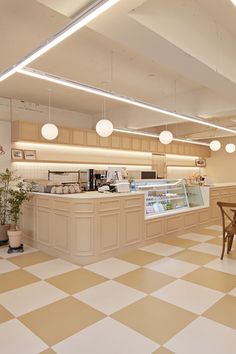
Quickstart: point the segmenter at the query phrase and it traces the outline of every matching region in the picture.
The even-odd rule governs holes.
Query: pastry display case
[[[132,189],[136,191],[144,191],[145,195],[145,211],[146,217],[149,217],[161,214],[166,214],[178,210],[189,209],[196,206],[203,206],[203,200],[199,186],[186,186],[185,180],[179,179],[181,180],[134,180],[132,183]]]

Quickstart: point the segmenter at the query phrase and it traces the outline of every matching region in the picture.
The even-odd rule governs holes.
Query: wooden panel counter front
[[[210,207],[199,207],[173,214],[157,216],[146,220],[144,211],[145,199],[143,192],[107,194],[103,194],[96,192],[89,192],[81,194],[68,195],[34,194],[30,201],[24,204],[23,214],[21,220],[21,227],[24,231],[25,241],[29,244],[56,256],[64,258],[81,265],[93,262],[109,256],[114,256],[120,253],[158,241],[158,236],[169,235],[175,236],[213,223],[220,223],[220,215],[215,201],[236,198],[236,186],[210,188]]]

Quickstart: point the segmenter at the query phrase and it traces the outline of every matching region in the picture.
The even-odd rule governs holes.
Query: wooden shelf
[[[192,165],[181,165],[169,164],[171,165],[166,165],[166,167],[187,167],[191,168],[195,167],[199,167],[200,166]]]
[[[88,162],[84,161],[65,161],[47,160],[18,160],[12,159],[11,162],[24,163],[46,163],[51,164],[49,163],[56,164],[75,164],[94,165],[105,165],[130,166],[151,166],[150,164],[144,163],[139,164],[137,163],[117,163],[97,161]]]

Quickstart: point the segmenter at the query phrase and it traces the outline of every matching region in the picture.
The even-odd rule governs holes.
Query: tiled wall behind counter
[[[63,164],[59,163],[54,164],[46,163],[36,163],[12,162],[12,170],[16,171],[17,175],[21,176],[24,179],[30,179],[34,180],[37,179],[41,179],[48,180],[48,170],[59,171],[77,171],[81,169],[87,169],[92,168],[102,170],[108,168],[108,165],[98,165],[72,164]],[[152,166],[144,166],[140,165],[134,166],[125,165],[123,166],[130,170],[150,170]]]

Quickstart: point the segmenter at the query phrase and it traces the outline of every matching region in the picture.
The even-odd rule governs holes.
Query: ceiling
[[[94,20],[86,27],[82,29],[29,65],[34,68],[133,97],[185,114],[196,115],[205,119],[213,119],[215,123],[236,128],[236,9],[229,0],[120,0],[116,5]],[[10,0],[0,0],[1,9],[0,16],[1,48],[0,71],[4,70],[35,48],[64,26],[83,9],[93,1],[89,0]],[[48,105],[48,88],[52,88],[52,104],[59,108],[83,112],[91,115],[96,119],[101,114],[103,99],[96,96],[17,74],[0,83],[0,96]],[[115,126],[159,131],[159,126],[169,124],[177,136],[200,138],[207,138],[213,133],[201,126],[188,123],[156,113],[146,111],[117,102],[107,100],[107,108],[109,115]],[[223,133],[219,131],[214,135]]]

